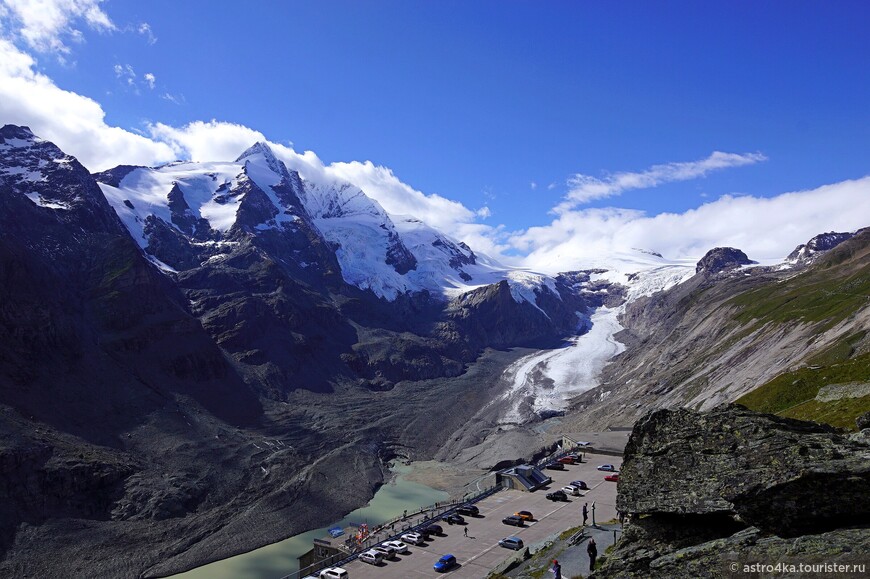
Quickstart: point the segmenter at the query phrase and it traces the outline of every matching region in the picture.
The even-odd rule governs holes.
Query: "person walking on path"
[[[596,560],[598,552],[597,551],[597,546],[594,539],[590,539],[589,543],[587,547],[587,552],[589,556],[590,560],[590,568],[589,566],[590,572],[594,570]]]
[[[584,527],[587,523],[588,515],[588,503],[584,503],[582,510],[583,522]]]
[[[553,560],[553,565],[551,569],[549,570],[555,575],[555,579],[562,579],[561,566],[558,562],[557,560]]]
[[[468,529],[466,526],[464,529],[464,535],[467,539],[468,535]]]

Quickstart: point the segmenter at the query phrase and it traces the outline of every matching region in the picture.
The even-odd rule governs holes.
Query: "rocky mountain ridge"
[[[827,232],[816,236],[811,239],[805,244],[801,244],[794,249],[786,258],[787,262],[802,264],[810,263],[822,254],[854,236],[856,233],[844,232]]]
[[[310,211],[303,201],[312,191],[262,147],[251,147],[237,163],[200,165],[177,163],[155,169],[122,166],[99,175],[101,185],[74,159],[22,127],[6,126],[0,135],[0,322],[5,337],[0,341],[0,464],[6,465],[0,486],[8,492],[0,521],[0,574],[128,577],[170,573],[262,545],[328,522],[365,503],[383,479],[383,463],[396,456],[430,458],[454,429],[490,400],[491,390],[476,372],[477,362],[511,357],[485,348],[557,343],[565,335],[582,331],[577,321],[602,299],[536,274],[498,271],[466,247],[409,218],[399,227],[381,227],[382,210],[351,190],[329,193],[342,202],[323,212]],[[398,292],[390,299],[347,281],[339,249],[324,222],[341,229],[376,233],[383,265],[397,276],[450,270],[463,285],[466,270],[494,276],[453,296],[426,291]],[[401,403],[404,412],[372,421],[370,407]],[[464,399],[463,408],[446,407],[442,399]],[[359,222],[360,213],[376,220]],[[100,562],[87,558],[100,551]]]
[[[801,368],[848,363],[838,373],[848,376],[867,379],[861,356],[870,351],[867,330],[870,326],[870,310],[867,306],[870,284],[870,234],[865,228],[809,261],[791,266],[765,266],[730,268],[711,275],[706,267],[690,279],[665,291],[628,302],[620,319],[625,330],[615,336],[628,347],[604,369],[600,385],[577,398],[571,418],[577,430],[630,425],[649,408],[686,407],[703,410],[732,401]],[[863,406],[863,399],[857,399],[853,415]],[[812,398],[819,389],[807,395]]]

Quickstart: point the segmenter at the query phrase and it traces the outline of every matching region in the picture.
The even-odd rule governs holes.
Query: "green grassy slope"
[[[785,281],[748,291],[732,299],[730,303],[740,308],[735,320],[752,328],[768,324],[778,325],[795,322],[812,324],[817,332],[824,332],[870,306],[870,230],[832,250],[817,264],[803,273]],[[827,423],[840,427],[855,429],[855,418],[870,410],[870,397],[845,398],[828,402],[814,400],[821,388],[828,385],[870,382],[870,353],[866,353],[867,328],[843,337],[832,346],[808,359],[806,367],[779,375],[736,401],[754,410]]]

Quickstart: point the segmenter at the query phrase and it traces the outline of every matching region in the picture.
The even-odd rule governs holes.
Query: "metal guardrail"
[[[453,500],[424,507],[416,511],[399,516],[373,528],[367,538],[360,544],[352,547],[345,541],[345,547],[350,550],[346,553],[339,553],[306,568],[284,576],[280,579],[301,579],[310,575],[317,576],[318,572],[328,567],[341,566],[354,560],[361,553],[385,541],[396,539],[402,534],[414,531],[437,521],[456,510],[460,505],[473,504],[505,488],[500,484],[496,484],[481,491],[466,495],[460,500]],[[414,523],[412,518],[424,515],[418,522]]]

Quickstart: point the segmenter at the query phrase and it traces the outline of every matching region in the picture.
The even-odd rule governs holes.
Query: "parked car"
[[[553,501],[568,501],[568,497],[566,493],[561,490],[556,490],[556,491],[546,494],[546,499]]]
[[[516,515],[512,515],[505,518],[501,521],[505,524],[520,527],[525,526],[522,518]]]
[[[619,474],[611,474],[613,475],[608,475],[604,477],[605,482],[606,481],[617,482],[619,481]]]
[[[434,570],[438,572],[445,572],[457,565],[457,561],[454,555],[450,554],[446,554],[441,557],[433,566]]]
[[[405,533],[400,537],[404,542],[416,545],[419,545],[425,542],[425,538],[422,534],[414,532],[409,533]]]
[[[463,515],[474,516],[479,515],[479,509],[476,505],[467,504],[459,507],[457,510],[458,513]]]
[[[464,524],[465,520],[460,514],[453,513],[443,518],[443,520],[450,524]]]
[[[515,513],[514,516],[520,517],[522,519],[528,521],[534,521],[534,519],[533,515],[530,511],[524,510],[522,510]]]
[[[395,549],[396,553],[401,554],[405,554],[410,552],[406,543],[398,540],[391,540],[393,541],[388,541],[382,544],[386,547],[391,547]]]
[[[570,481],[570,485],[574,486],[580,489],[581,490],[589,490],[587,485],[584,481],[578,480],[574,481]]]
[[[384,558],[388,560],[396,558],[397,553],[394,547],[388,546],[383,544],[377,546],[372,549],[379,552],[383,554]]]
[[[358,559],[363,562],[376,566],[381,564],[384,558],[383,554],[380,552],[372,549],[361,553],[358,557]]]
[[[501,539],[498,544],[502,547],[514,550],[521,550],[524,546],[523,540],[515,536],[512,536]]]
[[[348,579],[349,576],[347,571],[345,569],[337,567],[333,567],[326,569],[322,570],[319,575],[320,579]]]
[[[576,496],[581,496],[581,493],[579,488],[575,486],[571,485],[568,485],[560,489],[564,492],[569,495]]]
[[[572,453],[567,455],[565,455],[573,459],[575,463],[581,463],[582,461],[582,456]]]
[[[614,472],[617,470],[614,465],[610,464],[605,464],[598,467],[597,466],[597,470],[601,471],[605,471]]]
[[[567,456],[563,456],[558,459],[557,462],[564,464],[574,464],[575,461],[573,457]]]
[[[420,533],[427,537],[434,535],[442,536],[444,533],[443,528],[439,525],[433,523],[419,530]]]
[[[566,468],[564,464],[557,462],[553,462],[545,465],[544,469],[555,470],[566,470]]]

